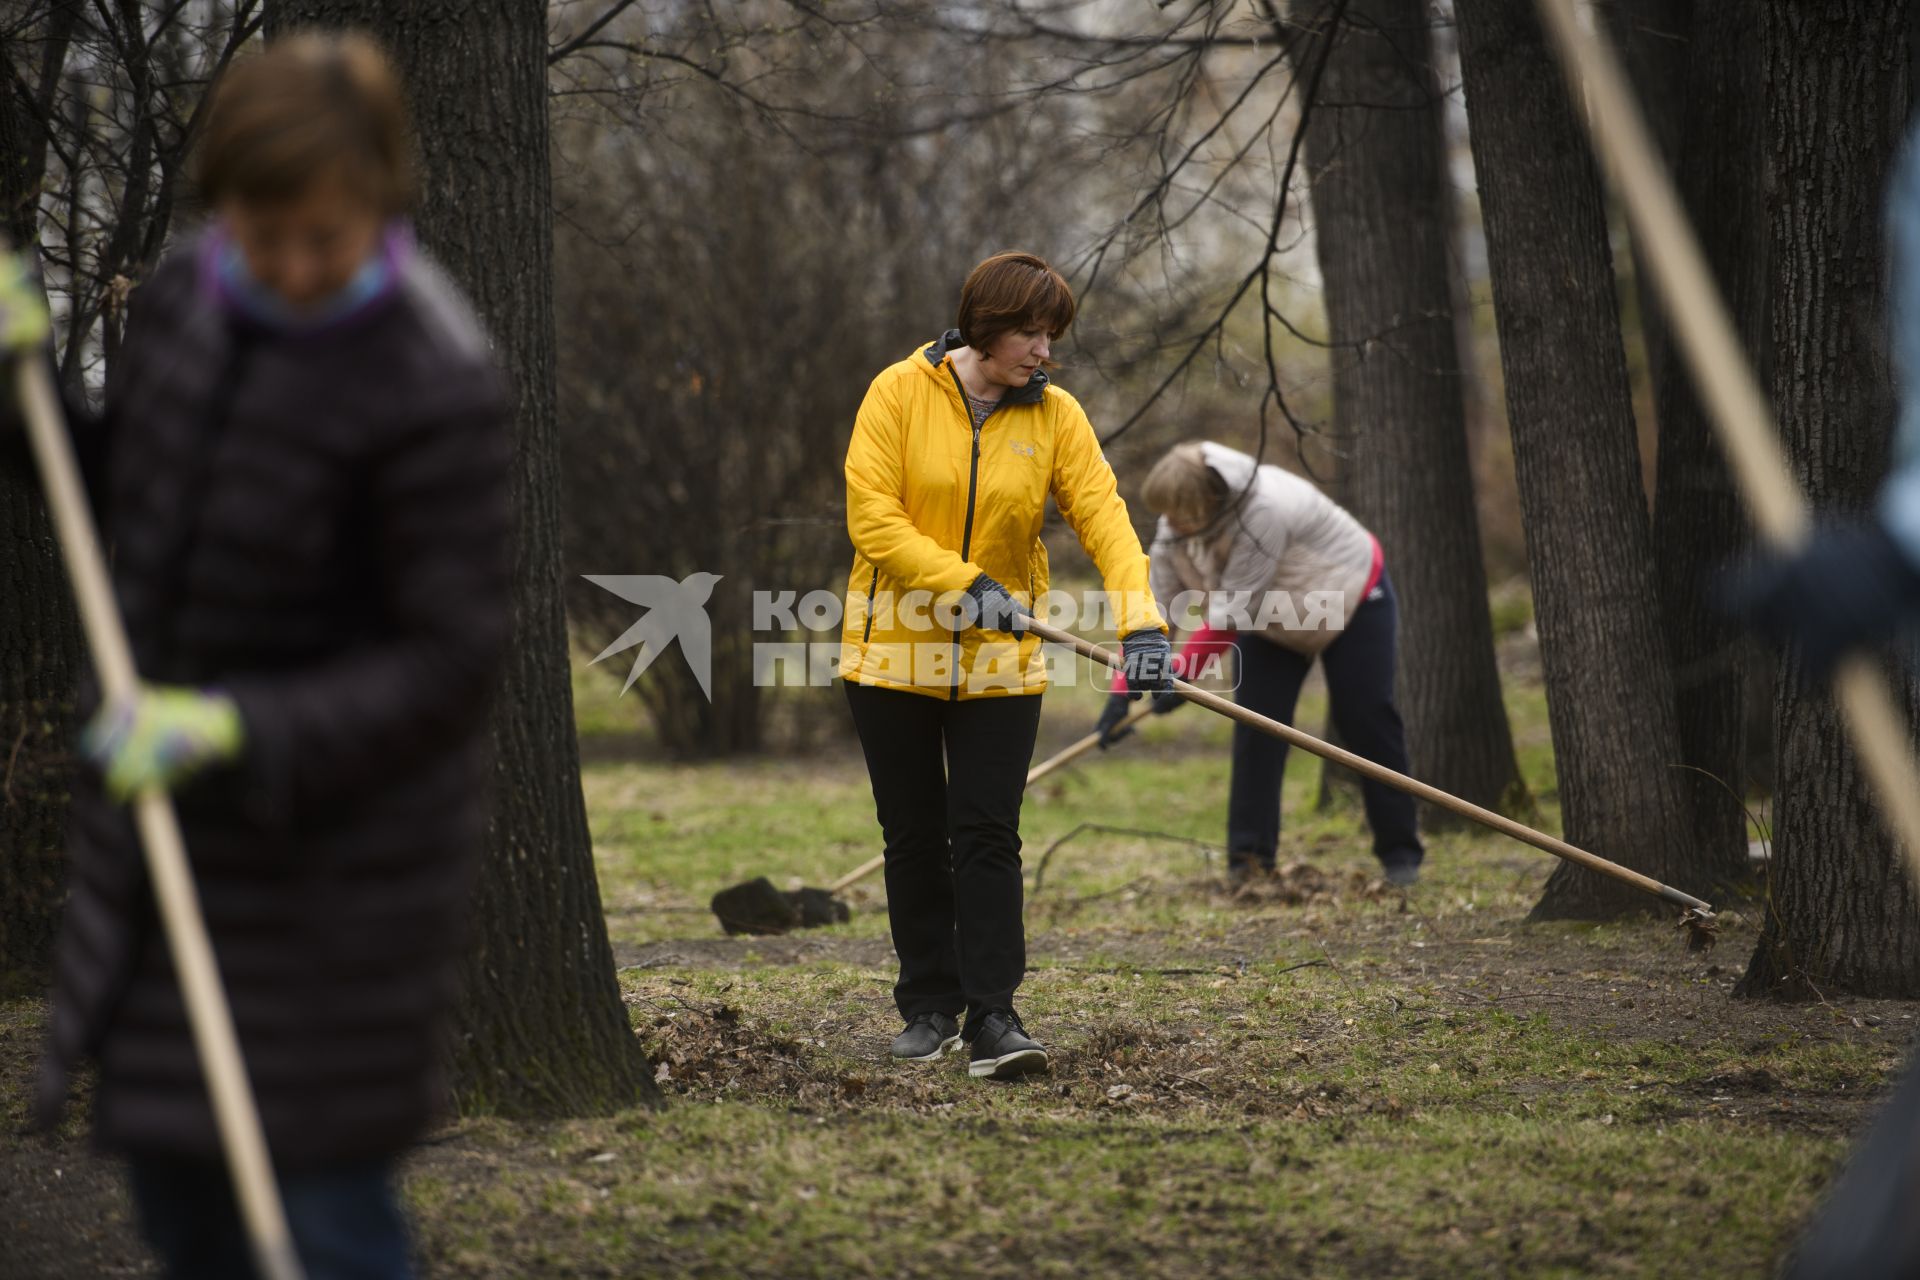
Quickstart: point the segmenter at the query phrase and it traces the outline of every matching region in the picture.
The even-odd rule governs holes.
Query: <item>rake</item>
[[[1174,680],[1174,689],[1188,700],[1275,737],[1531,845],[1684,908],[1681,925],[1689,930],[1689,946],[1698,949],[1711,946],[1717,920],[1710,904],[1680,890],[1336,746],[1181,680]],[[1027,628],[1048,642],[1069,647],[1093,661],[1117,670],[1122,666],[1120,656],[1093,643],[1034,619],[1027,619]]]

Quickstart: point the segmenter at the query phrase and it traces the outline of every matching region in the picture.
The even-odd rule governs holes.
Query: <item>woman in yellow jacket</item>
[[[1047,380],[1050,345],[1071,324],[1076,306],[1066,281],[1038,256],[1004,252],[977,265],[963,286],[957,327],[885,370],[871,384],[856,420],[846,460],[848,531],[856,552],[849,580],[840,669],[870,774],[883,839],[890,925],[900,968],[894,996],[907,1026],[891,1046],[895,1059],[935,1060],[963,1039],[971,1046],[971,1075],[1002,1079],[1046,1068],[1046,1051],[1026,1033],[1012,1002],[1025,970],[1019,816],[1046,680],[1039,640],[1024,630],[1024,615],[1048,587],[1046,552],[1040,536],[1049,493],[1101,573],[1121,640],[1129,687],[1138,693],[1171,688],[1168,637],[1148,584],[1148,563],[1088,419],[1076,400]]]

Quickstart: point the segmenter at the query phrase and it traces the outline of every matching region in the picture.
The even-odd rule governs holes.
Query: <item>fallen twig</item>
[[[1063,845],[1085,832],[1098,832],[1172,841],[1199,847],[1210,856],[1218,847],[1205,841],[1161,831],[1115,826],[1097,823],[1081,823],[1048,845],[1035,867],[1033,888],[1029,898],[1037,898],[1042,891],[1046,869],[1052,856]]]

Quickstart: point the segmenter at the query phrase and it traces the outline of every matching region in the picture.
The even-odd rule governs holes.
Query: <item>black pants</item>
[[[1040,696],[1022,695],[956,700],[848,683],[845,687],[868,766],[884,843],[884,870],[892,937],[901,969],[894,996],[903,1018],[934,1011],[967,1018],[962,1035],[971,1040],[981,1018],[990,1009],[1010,1007],[1025,970],[1023,891],[1018,824],[1041,711]]]
[[[1405,774],[1409,768],[1403,723],[1393,699],[1398,600],[1384,571],[1376,588],[1362,604],[1344,630],[1321,654],[1333,724],[1345,746],[1356,754]],[[1287,742],[1236,722],[1233,741],[1228,830],[1229,861],[1274,865],[1280,828],[1281,789],[1288,749]],[[1256,634],[1243,634],[1235,640],[1239,704],[1291,726],[1300,690],[1314,660]],[[1414,797],[1387,785],[1362,779],[1362,795],[1376,855],[1384,863],[1419,862],[1423,856]]]

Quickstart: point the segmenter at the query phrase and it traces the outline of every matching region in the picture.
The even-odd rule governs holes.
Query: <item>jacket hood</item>
[[[1211,441],[1202,441],[1200,446],[1203,458],[1208,466],[1222,477],[1233,491],[1237,492],[1247,486],[1257,472],[1259,465],[1251,455]]]
[[[948,329],[936,340],[922,349],[926,369],[937,377],[948,355],[966,346],[958,329]],[[1045,370],[1039,368],[1024,387],[1008,389],[1000,403],[1008,406],[1040,403],[1050,382]]]

